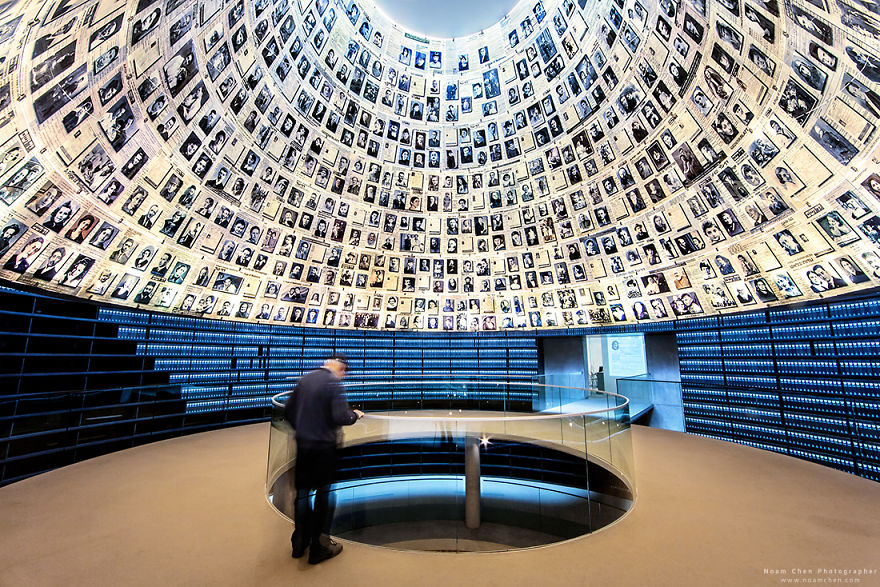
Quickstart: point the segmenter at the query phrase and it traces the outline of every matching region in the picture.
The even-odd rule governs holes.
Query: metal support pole
[[[465,452],[465,523],[467,528],[472,529],[480,528],[480,504],[481,500],[479,439],[469,435],[466,439]]]

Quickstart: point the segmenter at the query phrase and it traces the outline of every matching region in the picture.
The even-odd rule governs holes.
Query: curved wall
[[[880,481],[880,347],[876,334],[880,318],[880,300],[877,296],[658,323],[567,330],[472,333],[430,333],[349,331],[211,320],[30,295],[1,288],[0,303],[0,485],[104,453],[183,434],[268,419],[271,396],[290,388],[293,379],[320,363],[331,351],[347,352],[354,368],[348,382],[426,379],[444,380],[476,377],[528,381],[542,373],[543,337],[628,332],[675,332],[681,371],[681,389],[686,431],[794,456]],[[348,396],[354,403],[364,398],[351,386]],[[468,399],[498,401],[495,394]]]
[[[776,305],[869,287],[878,279],[880,177],[875,175],[880,61],[871,48],[880,36],[880,9],[862,0],[636,2],[632,0],[522,2],[495,26],[460,39],[427,39],[400,29],[369,2],[143,0],[113,6],[93,0],[23,1],[4,4],[0,90],[0,200],[3,207],[0,276],[29,286],[162,312],[319,327],[445,331],[552,328],[653,321]]]

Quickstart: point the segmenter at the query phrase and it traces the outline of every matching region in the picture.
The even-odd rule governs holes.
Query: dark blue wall
[[[104,453],[189,432],[267,420],[271,396],[287,390],[302,373],[318,366],[331,352],[347,353],[352,371],[349,382],[485,378],[503,380],[533,380],[539,373],[538,347],[534,332],[454,333],[420,333],[326,330],[227,322],[103,306],[36,295],[3,288],[0,297],[0,484]]]
[[[687,320],[676,325],[686,428],[688,432],[732,441],[805,459],[880,481],[880,301],[877,297],[810,304],[793,308],[779,308],[737,315]]]
[[[456,379],[479,377],[527,381],[542,373],[541,340],[546,337],[628,332],[674,332],[677,338],[687,431],[785,453],[880,480],[880,297],[785,307],[729,316],[578,330],[475,333],[419,333],[325,330],[226,322],[102,306],[0,288],[0,485],[100,454],[186,433],[260,421],[269,418],[269,397],[290,387],[291,380],[319,364],[331,351],[347,352],[353,364],[352,382],[427,378]]]

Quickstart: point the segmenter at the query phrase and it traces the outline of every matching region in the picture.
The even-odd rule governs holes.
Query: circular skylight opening
[[[407,31],[437,38],[458,38],[480,32],[498,23],[517,4],[519,0],[482,0],[478,2],[471,0],[376,0],[376,4],[391,20]]]

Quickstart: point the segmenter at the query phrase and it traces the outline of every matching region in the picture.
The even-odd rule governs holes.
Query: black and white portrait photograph
[[[782,111],[797,121],[801,126],[805,125],[807,120],[812,113],[817,101],[807,90],[791,79],[789,79],[781,94],[778,104]]]
[[[181,47],[173,57],[166,62],[163,68],[166,83],[173,97],[180,93],[191,79],[195,76],[198,71],[198,65],[192,41],[190,40]]]
[[[855,146],[823,118],[818,118],[810,130],[810,136],[839,162],[844,165],[848,165],[859,152]]]
[[[43,123],[86,89],[88,82],[87,64],[83,64],[60,80],[57,84],[33,101],[33,107],[38,122]]]
[[[88,51],[92,52],[118,33],[120,32],[124,15],[120,13],[119,15],[111,19],[98,24],[93,33],[89,36],[88,45]]]
[[[831,240],[834,245],[843,246],[853,242],[860,238],[859,234],[849,225],[838,211],[832,211],[817,218],[816,222],[821,228],[827,237]]]
[[[108,109],[106,113],[99,122],[101,129],[115,151],[119,152],[137,131],[135,123],[134,115],[128,102],[127,98],[123,97]]]

